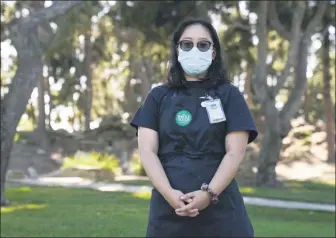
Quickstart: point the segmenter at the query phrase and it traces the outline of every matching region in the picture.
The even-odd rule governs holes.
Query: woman
[[[239,165],[244,157],[246,146],[258,136],[254,121],[243,97],[237,88],[227,79],[221,56],[220,43],[216,32],[211,23],[197,19],[188,19],[180,24],[173,36],[170,65],[167,83],[152,89],[141,107],[136,113],[130,124],[138,130],[138,144],[142,163],[146,172],[154,187],[150,203],[150,210],[146,237],[254,237],[253,228],[246,212],[243,200],[234,177]]]

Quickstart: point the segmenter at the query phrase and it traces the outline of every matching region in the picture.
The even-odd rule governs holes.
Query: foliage
[[[110,13],[122,27],[139,29],[144,35],[144,42],[153,42],[161,44],[168,48],[168,41],[175,28],[184,18],[193,16],[194,17],[208,17],[208,11],[215,7],[220,1],[213,1],[209,3],[205,1],[156,1],[150,3],[151,7],[148,7],[149,2],[145,1],[118,1],[114,7],[112,8]]]
[[[143,167],[140,157],[139,153],[135,151],[130,159],[130,170],[136,175],[141,176],[145,176],[146,174]]]
[[[130,66],[134,60],[147,57],[154,70],[151,76],[151,84],[161,83],[164,79],[169,52],[168,48],[172,32],[178,23],[187,16],[199,16],[208,17],[212,14],[218,14],[224,27],[219,32],[225,54],[228,60],[230,76],[239,87],[245,80],[246,72],[253,70],[256,58],[255,44],[253,40],[254,31],[253,14],[257,8],[257,3],[252,1],[241,2],[237,1],[224,2],[220,1],[159,1],[155,2],[141,1],[118,1],[113,4],[103,1],[95,2],[89,1],[65,17],[54,21],[62,27],[58,43],[53,45],[46,54],[46,66],[48,66],[48,75],[51,86],[51,111],[60,105],[76,108],[75,117],[82,121],[85,99],[84,90],[80,78],[83,73],[83,64],[80,55],[82,51],[82,45],[80,38],[91,26],[93,30],[93,98],[92,119],[95,120],[110,114],[120,115],[126,112],[131,114],[139,104],[139,99],[143,101],[144,95],[140,81],[133,82],[129,85],[132,78],[140,78],[135,68]],[[269,31],[269,38],[270,53],[275,55],[270,73],[275,76],[283,68],[286,55],[287,43],[274,31]],[[292,7],[292,3],[282,1],[277,4],[280,21],[289,29]],[[2,21],[7,22],[15,16],[15,5],[11,7],[6,4],[2,3]],[[124,31],[128,30],[135,31],[137,40],[135,45],[130,45],[129,39],[122,38],[115,32],[118,30]],[[321,116],[320,100],[309,108],[310,118],[315,121]],[[279,98],[280,102],[285,101],[293,85],[289,82]],[[309,19],[315,9],[312,3],[307,13],[304,20]],[[320,69],[316,69],[316,73],[310,82],[315,82],[320,79]],[[23,9],[26,5],[21,5],[16,9]],[[56,89],[55,84],[61,85],[60,89]],[[242,10],[245,3],[247,13]],[[330,22],[334,15],[330,12]],[[315,98],[315,90],[310,97]],[[135,55],[131,57],[130,53],[134,51]],[[309,85],[308,90],[315,86]],[[260,107],[257,105],[249,105],[253,107]],[[16,71],[11,68],[10,72]],[[7,78],[12,78],[10,74]],[[128,103],[133,105],[128,107]]]
[[[91,152],[87,153],[81,152],[77,152],[74,156],[70,157],[66,157],[62,166],[62,168],[67,168],[77,166],[82,166],[82,165],[86,166],[97,167],[102,169],[106,169],[110,170],[113,174],[120,174],[121,168],[120,170],[119,161],[115,156],[105,153]]]

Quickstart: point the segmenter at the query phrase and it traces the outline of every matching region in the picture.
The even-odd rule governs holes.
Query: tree
[[[316,66],[312,72],[312,75],[308,79],[307,89],[305,93],[304,104],[299,114],[304,116],[306,123],[315,124],[320,120],[325,121],[325,129],[327,136],[327,141],[329,150],[327,158],[331,161],[335,159],[334,144],[332,141],[335,136],[333,128],[334,124],[333,120],[334,116],[333,114],[334,100],[333,95],[335,95],[334,82],[333,77],[334,77],[332,69],[334,64],[332,62],[334,54],[333,53],[335,45],[334,35],[331,30],[335,21],[335,2],[331,1],[322,21],[322,26],[319,32],[315,36],[315,41],[321,43],[316,45],[312,49],[318,46],[315,50],[314,54],[317,62]]]
[[[330,35],[328,30],[329,26],[328,26],[323,39],[323,82],[324,82],[323,86],[324,109],[325,113],[326,131],[327,136],[328,154],[328,162],[335,162],[335,120],[332,102],[330,94],[331,90],[330,84],[331,78],[330,70],[331,66],[330,61],[330,41],[329,37]]]
[[[84,67],[86,78],[85,102],[84,108],[85,120],[85,130],[88,131],[90,130],[90,124],[92,116],[91,117],[92,101],[92,68],[91,70],[92,64],[92,53],[93,49],[91,41],[91,35],[92,37],[91,29],[88,29],[89,30],[85,33],[84,40],[84,50],[85,54],[84,63]],[[91,23],[89,27],[90,28],[91,28]]]
[[[229,27],[224,33],[222,38],[223,48],[225,52],[229,59],[230,66],[229,67],[230,75],[230,79],[238,78],[238,85],[242,79],[244,82],[244,92],[247,97],[247,102],[249,107],[253,108],[253,94],[251,84],[253,66],[255,62],[251,49],[253,46],[252,38],[253,34],[252,33],[251,24],[249,24],[249,16],[241,14],[241,9],[239,1],[230,1],[229,3],[225,3],[227,10],[221,12],[222,22]]]
[[[15,19],[10,22],[1,33],[1,41],[8,36],[17,51],[18,57],[18,67],[16,73],[7,93],[1,102],[1,190],[1,206],[9,205],[11,203],[5,197],[5,186],[6,174],[10,158],[10,155],[13,143],[13,139],[20,119],[26,108],[27,103],[33,90],[37,84],[37,80],[41,77],[43,64],[42,62],[44,49],[53,41],[55,33],[43,31],[42,25],[55,18],[68,12],[73,7],[81,3],[81,1],[67,1],[65,2],[55,2],[51,7],[45,8],[31,14],[25,18]]]
[[[123,56],[129,62],[130,70],[124,89],[125,97],[128,100],[123,103],[124,109],[131,117],[150,89],[153,83],[160,83],[164,81],[166,68],[168,59],[170,39],[175,28],[183,19],[190,16],[199,17],[204,17],[210,19],[208,15],[210,9],[218,10],[215,5],[220,1],[213,1],[209,2],[203,1],[155,1],[151,2],[145,1],[118,1],[111,9],[109,14],[114,22],[113,30],[114,34],[121,45],[127,44],[127,50]]]
[[[290,130],[290,121],[295,115],[299,109],[301,104],[301,99],[305,91],[307,82],[306,72],[307,68],[308,52],[311,42],[311,38],[320,23],[328,5],[327,1],[317,2],[318,6],[315,14],[303,30],[302,25],[305,13],[307,3],[304,1],[291,1],[296,5],[292,13],[291,27],[289,32],[280,20],[276,9],[277,1],[260,1],[257,13],[258,17],[256,29],[256,33],[258,37],[258,60],[255,70],[255,77],[253,84],[258,101],[261,105],[265,116],[264,127],[264,135],[262,139],[261,148],[259,159],[257,179],[257,185],[276,186],[276,175],[275,168],[280,156],[280,152],[282,147],[282,139],[287,135]],[[267,60],[268,56],[268,23],[268,19],[270,24],[280,35],[289,41],[289,48],[285,65],[281,73],[275,80],[269,77]],[[294,79],[294,85],[287,100],[281,110],[276,109],[276,97],[289,79]],[[268,80],[277,81],[269,86]],[[291,72],[294,68],[294,76],[291,78]]]
[[[64,105],[71,106],[73,110],[74,116],[71,121],[80,125],[76,130],[82,130],[89,131],[91,121],[97,119],[97,111],[101,112],[100,95],[106,95],[109,90],[105,87],[103,88],[107,90],[99,90],[99,86],[105,81],[102,76],[101,68],[104,60],[111,60],[111,58],[105,59],[112,53],[107,45],[112,34],[104,32],[106,25],[103,18],[97,19],[98,12],[101,14],[104,7],[102,2],[89,1],[74,10],[63,19],[72,24],[67,24],[62,33],[62,40],[54,47],[46,52],[46,58],[49,62],[50,75],[57,82],[64,79],[65,81],[60,91],[54,89],[53,94],[52,101],[55,106]],[[104,69],[113,67],[106,64]]]
[[[335,164],[335,113],[333,103],[331,97],[331,80],[332,76],[330,71],[331,69],[331,62],[330,51],[332,50],[332,46],[331,35],[329,30],[330,26],[334,25],[335,21],[335,1],[332,6],[329,7],[323,19],[322,40],[321,61],[323,69],[322,68],[323,76],[323,90],[324,118],[326,125],[325,130],[326,128],[327,139],[328,157],[327,161]]]
[[[45,103],[45,99],[46,79],[42,73],[37,80],[38,82],[37,89],[38,87],[38,122],[36,130],[36,134],[35,138],[39,141],[38,142],[43,149],[46,150],[49,145],[47,136],[46,131],[46,118]],[[24,3],[26,3],[28,8],[31,12],[35,12],[44,8],[44,1],[28,1]],[[49,34],[53,31],[52,30],[49,24],[44,23],[42,26],[43,31],[48,32]]]

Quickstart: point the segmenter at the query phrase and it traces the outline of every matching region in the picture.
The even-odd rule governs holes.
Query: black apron
[[[174,94],[163,99],[160,106],[159,141],[159,151],[158,155],[163,167],[172,187],[185,193],[200,190],[202,183],[209,183],[216,172],[221,161],[225,153],[225,147],[226,123],[222,122],[214,124],[210,124],[207,113],[205,108],[201,106],[202,97],[209,95],[214,98],[219,98],[218,90],[195,87],[183,90],[175,90]],[[146,237],[253,237],[253,227],[247,215],[243,200],[235,180],[233,180],[230,184],[219,196],[220,202],[215,205],[209,205],[206,209],[202,210],[198,216],[193,218],[189,217],[181,217],[176,214],[174,210],[159,192],[154,188],[152,193],[147,231]],[[225,112],[225,102],[221,102]]]

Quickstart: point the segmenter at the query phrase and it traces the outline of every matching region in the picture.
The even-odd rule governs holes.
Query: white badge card
[[[207,103],[205,105],[209,119],[210,123],[212,124],[222,122],[226,120],[226,119],[222,105],[220,99],[214,99],[216,100],[207,101]]]

